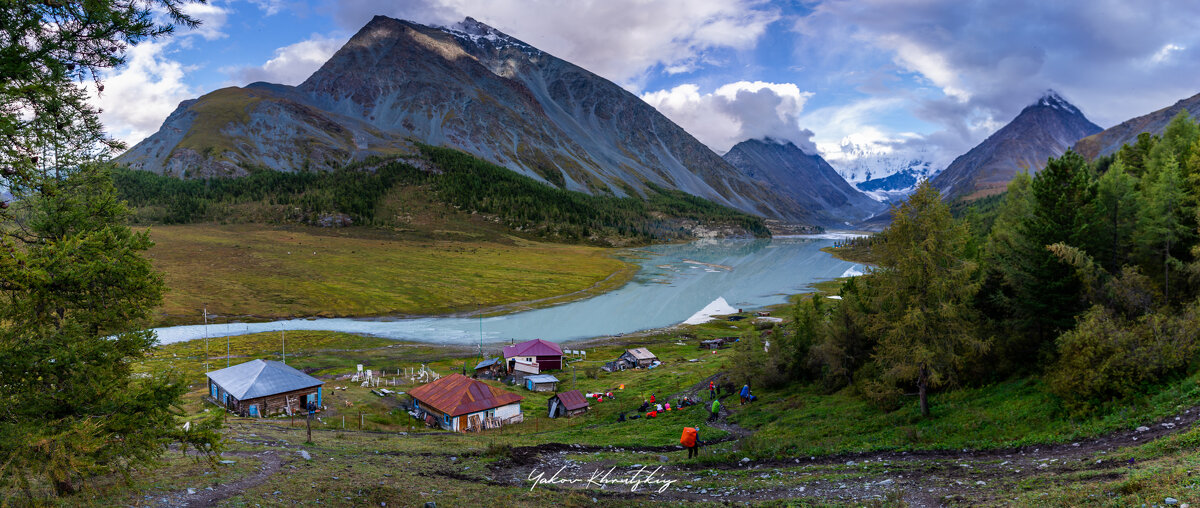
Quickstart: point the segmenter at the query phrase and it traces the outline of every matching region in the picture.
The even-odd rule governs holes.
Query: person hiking
[[[748,384],[745,384],[741,390],[740,395],[741,404],[745,404],[747,402],[751,400],[750,388]]]
[[[698,436],[698,427],[684,427],[680,442],[684,447],[688,449],[688,458],[698,457],[698,447],[699,443]]]
[[[716,396],[715,385],[713,381],[710,381],[709,385],[710,395],[710,400],[715,400]]]
[[[718,418],[720,409],[720,400],[714,400],[711,407],[711,413],[708,421],[714,421]]]
[[[655,402],[655,395],[652,393],[649,400],[650,404],[654,404]]]

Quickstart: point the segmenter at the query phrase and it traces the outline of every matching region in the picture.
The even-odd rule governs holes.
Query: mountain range
[[[1170,106],[1126,121],[1096,134],[1091,135],[1080,140],[1074,145],[1074,150],[1090,159],[1114,153],[1127,143],[1131,144],[1135,142],[1140,133],[1146,132],[1156,135],[1161,135],[1167,124],[1181,111],[1186,109],[1194,120],[1200,118],[1200,93],[1189,98],[1181,100]]]
[[[807,209],[816,210],[816,218],[819,223],[846,226],[850,223],[865,219],[886,209],[886,205],[873,200],[853,187],[818,154],[808,154],[791,142],[765,138],[740,142],[724,154],[723,158],[748,177],[780,191]]]
[[[1100,132],[1101,128],[1088,120],[1080,110],[1052,90],[1022,110],[1013,120],[962,156],[957,158],[931,181],[947,199],[974,198],[1003,192],[1008,182],[1021,170],[1036,172],[1043,168],[1050,157],[1057,157],[1082,138]]]
[[[825,226],[867,215],[854,207],[871,204],[842,181],[840,187],[823,171],[832,171],[824,161],[798,151],[796,164],[774,170],[748,171],[730,164],[642,100],[612,82],[469,18],[453,27],[441,28],[378,16],[363,27],[318,70],[298,86],[261,83],[222,89],[180,104],[157,132],[136,145],[117,159],[132,168],[181,177],[238,176],[255,167],[281,171],[330,170],[372,155],[413,154],[416,142],[458,149],[557,187],[594,194],[645,195],[650,185],[683,191],[757,215]],[[784,174],[836,193],[821,197],[803,182],[777,185]]]

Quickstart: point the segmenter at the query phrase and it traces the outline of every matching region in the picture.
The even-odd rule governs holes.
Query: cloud
[[[641,98],[718,153],[728,151],[734,144],[749,139],[770,138],[791,141],[808,153],[816,153],[816,147],[811,140],[813,133],[799,127],[798,118],[812,93],[800,91],[796,84],[740,81],[723,85],[712,92],[702,94],[697,84],[683,84],[670,89],[642,94]]]
[[[430,24],[448,25],[470,16],[554,55],[576,64],[631,89],[640,89],[639,83],[651,69],[661,68],[670,73],[691,72],[699,67],[707,53],[720,49],[751,50],[770,24],[779,18],[779,14],[762,0],[662,0],[651,2],[636,0],[617,0],[566,2],[551,0],[417,0],[381,4],[375,0],[344,0],[328,6],[344,29],[357,30],[374,15],[379,14]]]
[[[248,0],[252,3],[260,8],[265,16],[272,16],[281,12],[286,7],[285,0]]]
[[[274,57],[260,66],[221,69],[232,77],[233,84],[243,85],[258,81],[263,81],[297,86],[318,69],[346,42],[347,38],[314,34],[310,38],[275,50]]]
[[[945,97],[964,103],[971,113],[1005,123],[1049,87],[1076,97],[1082,110],[1100,125],[1110,125],[1153,110],[1196,93],[1194,76],[1200,74],[1200,60],[1186,50],[1200,41],[1200,4],[1189,0],[1166,0],[1132,3],[1115,0],[1060,2],[1039,2],[1031,0],[985,0],[971,3],[954,0],[929,0],[902,2],[887,0],[825,0],[794,27],[801,36],[837,33],[841,40],[816,41],[817,49],[857,42],[891,57],[894,64],[940,90]],[[1146,68],[1145,62],[1164,64]]]
[[[157,130],[163,121],[182,101],[197,95],[184,81],[186,67],[165,55],[169,42],[144,42],[128,49],[126,66],[106,72],[102,76],[105,91],[97,95],[94,85],[89,83],[87,87],[92,96],[92,103],[102,110],[100,117],[110,135],[131,145],[137,143]]]
[[[182,12],[200,21],[200,25],[193,29],[181,29],[181,35],[195,35],[209,41],[225,38],[227,34],[222,31],[226,24],[229,12],[227,9],[211,3],[186,3],[181,6]]]

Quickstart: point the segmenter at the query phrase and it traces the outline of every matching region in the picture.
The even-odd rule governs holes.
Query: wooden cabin
[[[617,360],[627,363],[630,367],[637,368],[646,368],[658,360],[656,356],[645,348],[627,349]]]
[[[523,421],[523,415],[520,404],[524,397],[459,374],[452,374],[408,391],[408,395],[413,399],[418,418],[433,426],[457,432],[475,431],[494,428]]]
[[[256,417],[284,414],[291,414],[321,407],[323,382],[281,362],[258,359],[208,373],[208,392],[212,401],[238,415]]]
[[[584,414],[589,410],[589,404],[586,398],[577,389],[565,392],[557,393],[548,400],[549,418],[568,417]]]
[[[562,366],[562,359],[563,353],[561,348],[558,344],[540,339],[535,339],[513,345],[504,347],[503,355],[507,364],[511,367],[513,363],[518,362],[537,365],[539,372],[551,370],[560,370]]]
[[[474,369],[474,377],[486,379],[498,379],[504,375],[504,363],[500,358],[496,357],[487,359],[477,364]]]
[[[545,374],[540,374],[525,377],[524,380],[525,385],[528,390],[536,392],[554,391],[557,389],[558,379],[551,375]]]

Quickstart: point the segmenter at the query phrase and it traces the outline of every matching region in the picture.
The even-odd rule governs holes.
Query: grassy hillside
[[[118,188],[141,222],[169,224],[208,222],[243,222],[336,225],[366,225],[406,229],[412,213],[446,216],[477,214],[519,236],[558,242],[609,245],[637,244],[691,238],[697,225],[724,227],[744,235],[770,236],[760,219],[682,192],[651,186],[649,196],[622,198],[560,190],[455,150],[421,145],[422,158],[369,160],[331,173],[254,170],[244,177],[186,180],[121,169],[114,174]],[[396,195],[415,197],[412,201],[397,202]]]
[[[153,226],[150,233],[156,244],[149,253],[155,268],[163,272],[168,289],[161,311],[165,323],[198,323],[203,308],[223,318],[278,318],[298,316],[354,316],[396,314],[434,314],[482,309],[550,298],[554,301],[584,297],[619,286],[631,277],[636,267],[621,262],[601,248],[534,242],[503,237],[487,229],[464,224],[453,230],[422,231],[408,234],[370,228],[331,229],[308,226],[215,225],[207,224]]]
[[[382,397],[337,377],[352,372],[356,363],[384,372],[427,365],[444,376],[477,359],[471,348],[406,343],[327,332],[289,332],[287,362],[326,380],[325,410],[314,423],[313,443],[307,443],[302,420],[228,418],[226,463],[197,462],[170,451],[163,466],[138,470],[129,486],[114,478],[100,478],[85,495],[94,503],[130,505],[165,499],[178,503],[213,494],[221,505],[352,504],[490,506],[499,501],[508,506],[621,506],[655,504],[745,504],[757,506],[923,505],[1028,506],[1163,504],[1165,497],[1196,503],[1194,471],[1200,466],[1197,431],[1185,429],[1189,408],[1198,403],[1196,379],[1181,380],[1142,401],[1116,406],[1086,419],[1070,419],[1032,378],[934,395],[935,419],[923,419],[913,410],[883,411],[848,394],[822,395],[806,388],[756,391],[760,401],[742,407],[732,395],[723,399],[729,415],[713,425],[704,421],[708,411],[697,405],[654,418],[616,422],[618,412],[632,412],[648,394],[698,393],[706,398],[706,379],[732,367],[733,350],[700,351],[695,343],[709,337],[754,333],[748,321],[718,321],[686,329],[576,344],[589,354],[558,374],[562,389],[617,391],[617,400],[595,403],[586,417],[551,420],[543,416],[547,394],[505,387],[525,397],[526,423],[476,434],[446,434],[426,429],[398,408],[403,397]],[[568,485],[531,487],[531,471],[577,476],[614,468],[620,476],[638,466],[663,467],[657,477],[677,481],[661,494],[645,488],[633,494],[624,486],[584,489]],[[175,369],[196,382],[184,408],[190,419],[215,408],[203,402],[204,341],[164,346],[140,366],[141,372]],[[657,369],[591,374],[591,369],[632,346],[646,346],[666,363]],[[279,333],[230,337],[231,364],[254,358],[279,359]],[[690,459],[676,445],[681,427],[699,425],[704,446],[698,459]],[[224,368],[224,339],[212,340],[213,368]],[[1174,413],[1186,417],[1178,432],[1162,431]],[[1132,429],[1139,424],[1156,429],[1141,435]],[[84,501],[78,497],[58,500],[66,506]],[[405,382],[390,389],[404,392],[415,384]]]

